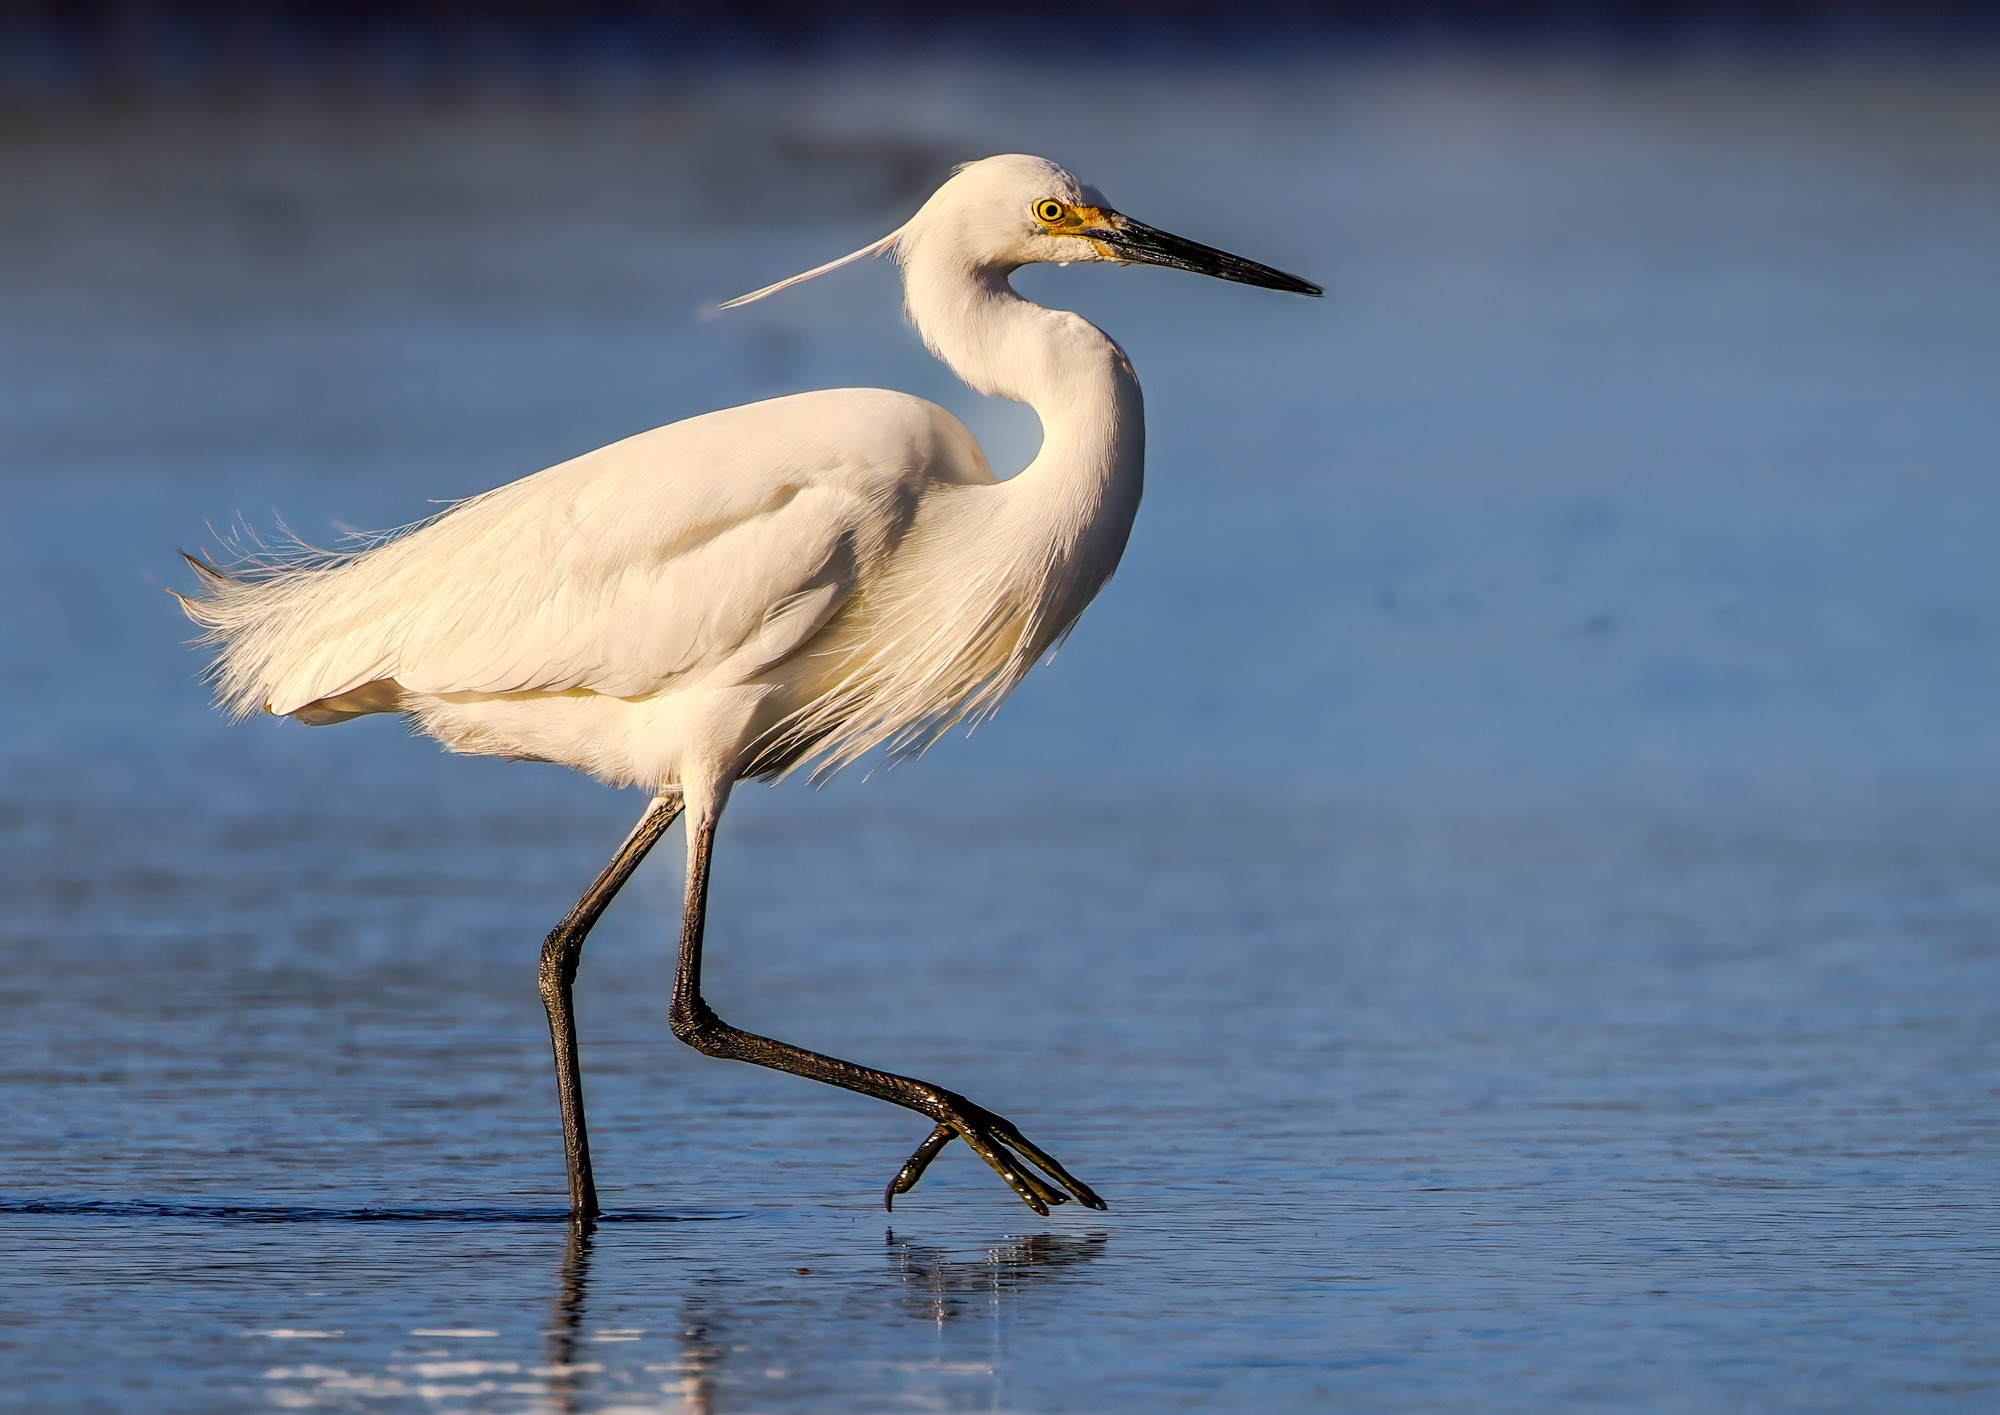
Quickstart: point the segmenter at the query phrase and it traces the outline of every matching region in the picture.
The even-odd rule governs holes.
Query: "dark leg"
[[[1010,1122],[955,1093],[922,1081],[861,1066],[738,1029],[720,1020],[700,996],[700,976],[708,877],[715,821],[713,812],[698,812],[689,816],[689,863],[679,962],[670,1017],[675,1036],[706,1054],[777,1069],[867,1095],[921,1113],[935,1122],[935,1129],[889,1185],[884,1207],[915,1185],[932,1158],[953,1138],[962,1138],[1032,1209],[1042,1214],[1072,1196],[1090,1208],[1104,1209],[1104,1201],[1042,1150],[1025,1139]],[[1022,1156],[1047,1175],[1047,1179],[1022,1162]]]
[[[564,1134],[572,1218],[594,1220],[600,1212],[590,1162],[572,1005],[572,988],[584,940],[613,897],[680,812],[682,800],[677,793],[656,798],[609,863],[581,899],[548,936],[542,950],[539,984],[548,1018],[556,1068]]]

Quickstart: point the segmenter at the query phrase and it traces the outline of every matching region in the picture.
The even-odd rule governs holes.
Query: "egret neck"
[[[1043,442],[1033,461],[1004,483],[994,536],[1040,566],[1043,575],[1034,656],[1060,639],[1116,568],[1132,527],[1143,489],[1144,425],[1141,389],[1125,352],[1101,330],[1072,312],[1049,309],[1021,297],[1008,282],[1014,264],[975,266],[933,255],[921,240],[902,251],[907,313],[929,349],[978,392],[1027,404],[1042,423]]]

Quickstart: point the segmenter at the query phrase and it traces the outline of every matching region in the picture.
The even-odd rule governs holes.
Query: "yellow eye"
[[[1062,202],[1052,199],[1045,199],[1038,202],[1033,210],[1036,216],[1043,224],[1054,225],[1062,221],[1067,213],[1067,208]]]

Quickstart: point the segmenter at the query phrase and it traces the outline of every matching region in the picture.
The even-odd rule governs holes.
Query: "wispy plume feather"
[[[844,256],[754,291],[723,302],[718,308],[726,310],[745,305],[863,259],[877,256],[893,250],[903,234],[903,229],[899,228],[882,238]]]

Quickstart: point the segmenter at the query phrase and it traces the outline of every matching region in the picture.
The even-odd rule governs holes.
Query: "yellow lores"
[[[1054,235],[1078,237],[1089,241],[1101,259],[1124,264],[1129,263],[1113,249],[1104,238],[1113,229],[1119,215],[1101,207],[1086,205],[1073,205],[1051,198],[1046,198],[1036,202],[1033,213],[1036,219]]]

